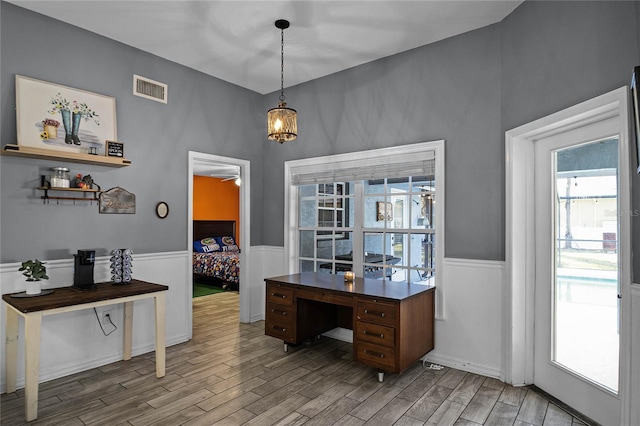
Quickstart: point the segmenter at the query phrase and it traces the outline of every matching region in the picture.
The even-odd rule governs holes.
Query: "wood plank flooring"
[[[383,383],[378,383],[376,370],[353,362],[350,344],[324,337],[311,347],[290,348],[289,353],[284,353],[282,342],[264,335],[264,322],[239,324],[238,293],[228,292],[193,299],[193,340],[167,348],[167,375],[160,380],[155,377],[154,352],[41,384],[39,395],[39,418],[29,425],[132,425],[136,426],[155,425],[288,425],[388,425],[405,426],[428,425],[543,425],[586,425],[530,388],[514,388],[495,379],[448,368],[437,370],[426,368],[419,361],[401,375],[387,374]],[[24,391],[1,395],[1,425],[24,425]]]

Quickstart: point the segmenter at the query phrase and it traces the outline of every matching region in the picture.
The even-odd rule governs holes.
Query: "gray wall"
[[[116,97],[118,140],[125,142],[125,156],[132,160],[132,167],[114,168],[9,157],[1,157],[1,262],[11,262],[36,257],[48,259],[66,259],[79,248],[95,248],[100,256],[113,247],[131,247],[135,252],[146,253],[185,250],[187,246],[188,150],[251,160],[253,217],[251,231],[253,245],[261,243],[262,163],[257,145],[267,143],[263,133],[264,119],[254,106],[263,102],[261,95],[66,24],[6,3],[1,2],[1,79],[0,83],[2,126],[0,132],[2,144],[16,143],[15,90],[14,81],[17,74]],[[132,215],[99,215],[97,205],[43,205],[35,188],[39,183],[39,176],[51,166],[68,166],[72,173],[90,174],[104,190],[118,185],[136,194],[136,213]],[[132,79],[134,73],[168,84],[168,105],[132,96]],[[155,203],[166,200],[170,207],[170,215],[164,221],[155,217]]]
[[[357,151],[439,139],[446,139],[446,256],[504,261],[504,135],[505,131],[629,83],[631,68],[640,63],[639,2],[558,2],[526,1],[501,23],[341,72],[285,90],[289,105],[299,111],[299,140],[283,145],[267,142],[263,132],[265,111],[277,104],[277,92],[264,97],[139,51],[2,2],[1,114],[3,144],[15,142],[14,74],[21,74],[113,96],[117,99],[119,137],[134,165],[123,170],[71,165],[72,170],[91,174],[104,187],[120,185],[139,196],[137,215],[98,215],[95,207],[42,206],[33,190],[42,168],[52,165],[48,162],[2,157],[2,262],[38,255],[51,259],[67,257],[69,251],[81,247],[130,246],[141,253],[186,249],[187,149],[252,160],[252,244],[283,246],[283,163],[287,160]],[[168,107],[131,96],[131,74],[136,73],[170,84]],[[172,213],[164,222],[154,218],[153,207],[160,198],[169,201]],[[634,218],[635,250],[640,253],[640,218]],[[640,210],[640,185],[634,174],[634,208]],[[634,264],[640,274],[640,257]]]
[[[273,188],[274,202],[265,206],[264,243],[270,245],[283,245],[283,221],[282,164],[287,160],[341,153],[442,139],[446,139],[446,256],[485,259],[504,259],[504,210],[503,199],[504,151],[500,127],[500,48],[501,42],[499,25],[489,27],[357,67],[285,91],[289,105],[299,111],[299,136],[297,141],[283,146],[266,145],[265,156],[272,170],[264,176],[265,187]]]
[[[549,2],[527,1],[502,22],[503,35],[502,132],[629,84],[633,67],[640,65],[640,2]],[[640,253],[640,217],[632,212],[640,212],[640,176],[632,173],[633,211],[619,214],[633,214],[632,225],[634,230],[633,253]],[[635,282],[640,276],[640,254],[633,259]],[[630,158],[632,172],[637,168],[635,153]]]
[[[299,140],[286,146],[267,146],[265,155],[273,171],[265,176],[265,186],[273,189],[274,202],[265,207],[264,244],[283,245],[282,213],[282,163],[287,160],[441,139],[446,139],[446,257],[500,260],[505,259],[504,232],[504,132],[508,130],[627,84],[634,65],[640,64],[639,40],[640,2],[562,2],[526,1],[501,23],[361,66],[286,90],[288,104],[299,111]],[[640,218],[636,218],[635,249],[640,252]],[[640,184],[634,186],[635,209],[640,208]],[[640,257],[636,262],[636,271],[640,272]]]

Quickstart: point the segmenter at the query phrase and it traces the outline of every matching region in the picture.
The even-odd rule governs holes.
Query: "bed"
[[[193,267],[194,281],[201,281],[227,289],[238,291],[239,287],[239,250],[236,240],[236,221],[193,221]]]

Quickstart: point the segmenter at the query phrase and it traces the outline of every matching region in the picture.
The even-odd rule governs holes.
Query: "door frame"
[[[244,249],[239,254],[241,268],[239,274],[239,293],[240,297],[239,308],[239,318],[241,323],[249,323],[251,316],[249,274],[248,268],[241,266],[250,264],[250,257],[251,253],[250,246],[250,161],[193,151],[188,151],[188,207],[187,234],[188,238],[189,264],[188,270],[192,270],[193,234],[193,187],[194,165],[199,164],[216,164],[233,165],[239,167],[241,180],[239,200],[240,204],[240,247]],[[189,338],[192,338],[192,305],[193,275],[188,273],[188,303],[187,307]]]
[[[620,291],[622,297],[620,301],[620,372],[619,395],[621,402],[621,416],[623,424],[629,419],[630,411],[631,321],[631,185],[631,158],[629,144],[629,128],[628,87],[624,86],[605,94],[511,130],[505,132],[505,205],[506,209],[505,238],[506,278],[503,284],[503,355],[501,379],[515,386],[533,384],[534,370],[534,298],[535,276],[534,175],[534,147],[536,140],[606,118],[618,116],[620,121],[619,161],[620,227]]]

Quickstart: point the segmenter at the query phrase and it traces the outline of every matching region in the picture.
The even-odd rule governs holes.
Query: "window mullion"
[[[353,251],[352,256],[353,266],[353,270],[358,277],[362,277],[363,271],[364,245],[364,233],[363,229],[364,217],[364,186],[361,180],[354,182],[354,218],[356,218],[353,225]]]

